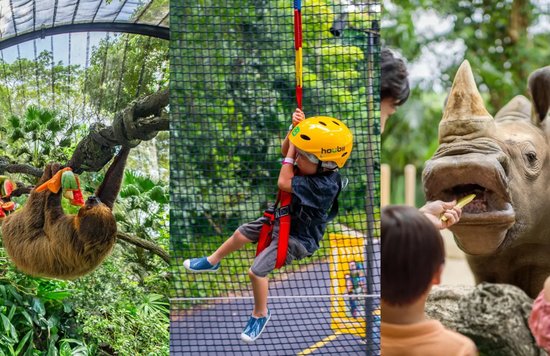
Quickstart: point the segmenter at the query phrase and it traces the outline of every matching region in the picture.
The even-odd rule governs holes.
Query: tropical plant
[[[54,111],[34,106],[29,106],[23,116],[19,117],[14,115],[10,116],[5,124],[0,129],[0,137],[4,136],[8,137],[8,143],[5,147],[4,155],[12,158],[16,158],[22,162],[26,162],[36,167],[44,167],[48,159],[60,162],[67,162],[77,142],[74,140],[81,137],[83,129],[81,125],[70,124],[69,120],[58,113]]]

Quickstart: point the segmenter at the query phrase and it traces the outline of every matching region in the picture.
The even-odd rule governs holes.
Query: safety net
[[[311,0],[297,1],[211,1],[171,3],[170,75],[171,141],[170,146],[171,242],[173,289],[171,297],[170,348],[173,354],[243,355],[265,353],[271,355],[333,355],[338,353],[348,355],[379,354],[379,318],[380,268],[378,174],[379,139],[379,33],[380,2]],[[325,116],[342,120],[353,132],[353,152],[340,173],[346,183],[339,196],[339,214],[327,226],[320,248],[311,255],[269,273],[268,306],[272,316],[260,337],[252,343],[242,342],[241,334],[251,314],[254,300],[248,274],[255,257],[256,245],[251,243],[225,257],[216,273],[192,273],[184,267],[184,260],[210,255],[243,224],[258,219],[276,199],[278,178],[281,167],[281,143],[287,134],[297,105],[297,68],[301,68],[303,108],[306,117]],[[296,64],[298,47],[302,48],[302,66]],[[295,39],[301,26],[301,45],[295,47]],[[296,27],[296,18],[301,18],[301,25]]]

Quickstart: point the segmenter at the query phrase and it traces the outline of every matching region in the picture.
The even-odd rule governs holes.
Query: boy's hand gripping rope
[[[272,232],[275,221],[279,219],[279,237],[277,253],[277,258],[275,268],[278,269],[284,265],[286,260],[291,220],[290,211],[290,206],[292,197],[291,193],[279,190],[275,204],[264,212],[264,217],[268,218],[261,229],[256,254],[257,257],[272,241]],[[301,6],[301,0],[294,0],[294,41],[296,53],[295,63],[296,79],[296,97],[298,108],[302,109],[302,29]],[[280,202],[280,208],[276,208]]]

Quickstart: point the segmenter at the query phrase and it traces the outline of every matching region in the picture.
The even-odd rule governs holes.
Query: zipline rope
[[[296,79],[296,97],[298,108],[302,111],[302,88],[303,84],[302,79],[302,65],[303,67],[302,58],[302,28],[301,5],[301,0],[294,0],[294,39],[296,55],[295,63]]]

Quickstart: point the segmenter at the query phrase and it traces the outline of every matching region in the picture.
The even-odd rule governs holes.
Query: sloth
[[[70,280],[91,272],[109,255],[116,241],[117,227],[112,210],[121,186],[126,162],[130,149],[123,147],[110,166],[103,181],[93,196],[89,197],[76,216],[65,214],[61,205],[62,191],[55,193],[49,191],[37,192],[33,189],[24,207],[18,211],[7,216],[2,223],[3,244],[7,253],[18,269],[30,275],[44,277]],[[47,181],[61,168],[60,164],[52,163],[47,165],[37,186]]]

